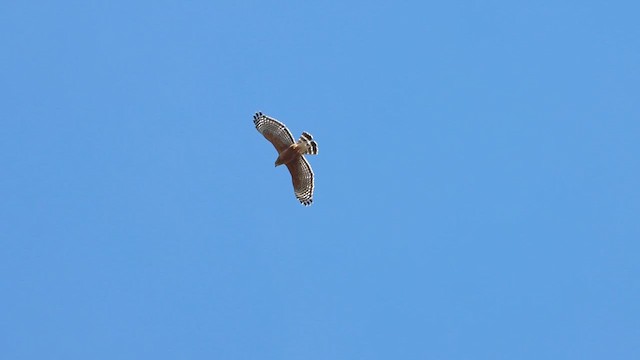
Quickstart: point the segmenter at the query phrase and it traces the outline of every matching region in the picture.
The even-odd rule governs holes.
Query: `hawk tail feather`
[[[306,150],[302,153],[305,154],[314,155],[318,154],[318,146],[315,140],[314,141],[312,135],[307,132],[303,132],[301,136],[297,142],[299,144],[304,145]]]

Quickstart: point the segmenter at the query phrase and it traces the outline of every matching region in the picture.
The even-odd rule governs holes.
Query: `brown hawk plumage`
[[[286,165],[291,175],[295,194],[298,200],[305,206],[309,205],[313,202],[314,174],[310,165],[304,156],[306,154],[314,155],[318,153],[318,145],[309,133],[304,132],[296,143],[292,134],[284,124],[273,118],[259,112],[254,115],[254,123],[257,129],[266,139],[272,143],[278,152],[278,157],[275,163],[276,167],[283,164]]]

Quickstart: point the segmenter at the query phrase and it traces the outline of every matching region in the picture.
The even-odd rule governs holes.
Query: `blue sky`
[[[640,28],[636,1],[495,1],[434,2],[402,1],[249,2],[245,1],[4,1],[0,6],[0,163],[3,175],[0,179],[0,358],[7,359],[627,359],[640,358],[640,190]],[[296,136],[307,130],[318,140],[320,155],[309,158],[316,175],[315,203],[306,209],[296,201],[286,169],[272,167],[277,153],[253,127],[252,114],[260,110],[286,123]]]

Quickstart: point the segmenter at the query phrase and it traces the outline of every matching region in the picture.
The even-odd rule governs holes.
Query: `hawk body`
[[[292,144],[284,150],[280,152],[275,164],[277,166],[284,164],[287,164],[295,160],[296,158],[305,154],[309,154],[313,155],[317,154],[317,144],[309,133],[303,132],[298,142]]]
[[[318,145],[310,134],[304,131],[298,141],[294,141],[293,136],[284,124],[274,119],[259,112],[254,115],[254,123],[258,131],[268,140],[272,143],[278,152],[278,157],[275,162],[275,166],[286,165],[291,175],[295,194],[297,198],[302,204],[306,206],[311,204],[313,200],[314,175],[310,165],[304,155],[307,154],[314,155],[318,153]]]
[[[276,160],[275,165],[276,167],[283,164],[287,164],[291,162],[303,154],[306,149],[301,147],[297,144],[293,144],[281,152]]]

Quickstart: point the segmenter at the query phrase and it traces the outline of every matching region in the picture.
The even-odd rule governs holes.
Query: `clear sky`
[[[0,359],[640,359],[640,5],[637,1],[183,1],[2,1],[0,14]],[[306,209],[296,201],[286,168],[274,168],[275,150],[253,127],[252,113],[260,110],[286,123],[297,138],[303,130],[315,135],[320,154],[309,159],[316,175],[315,203]]]

